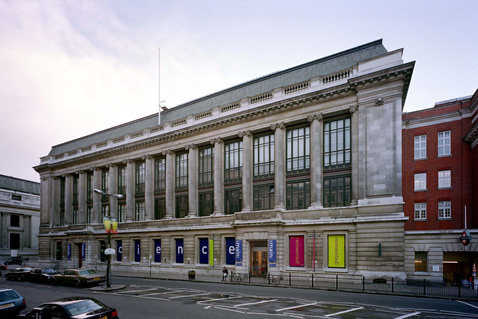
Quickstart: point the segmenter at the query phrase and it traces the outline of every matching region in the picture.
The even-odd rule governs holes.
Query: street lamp
[[[116,233],[117,223],[116,219],[112,219],[109,210],[108,215],[104,217],[103,222],[107,236],[107,250],[111,248],[111,233],[114,232]],[[111,254],[108,250],[107,258],[107,262],[106,285],[107,288],[111,288]],[[111,194],[95,188],[94,191],[96,193],[103,196],[114,197],[118,199],[122,199],[124,195],[120,194]]]

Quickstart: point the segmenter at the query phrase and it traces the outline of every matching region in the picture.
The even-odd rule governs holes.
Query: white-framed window
[[[438,155],[439,157],[444,156],[450,156],[451,154],[451,131],[443,131],[438,133]]]
[[[447,188],[451,188],[451,170],[443,170],[438,172],[438,188],[441,189]]]
[[[426,179],[426,173],[416,173],[418,174],[414,174],[414,191],[422,191],[426,190],[426,184],[427,186]]]
[[[427,216],[427,204],[425,203],[415,203],[414,206],[414,219],[417,220],[426,220]]]
[[[425,135],[421,135],[419,136],[415,136],[414,139],[414,158],[415,160],[426,159],[427,155],[426,151],[427,143],[427,136]]]
[[[438,204],[438,215],[439,219],[451,219],[451,201],[439,201]]]

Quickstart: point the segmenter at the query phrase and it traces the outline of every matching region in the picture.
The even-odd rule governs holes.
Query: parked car
[[[87,297],[69,297],[46,303],[45,303],[34,308],[28,313],[17,316],[17,318],[37,319],[40,318],[62,318],[66,319],[70,318],[93,319],[119,319],[117,309],[110,307],[95,299]]]
[[[25,281],[28,275],[33,269],[28,267],[23,267],[21,268],[17,268],[14,270],[12,270],[5,274],[5,278],[8,280]]]
[[[6,270],[8,269],[8,265],[22,265],[24,261],[22,256],[17,256],[15,257],[10,257],[6,260],[0,264],[0,270]]]
[[[56,283],[60,284],[71,285],[78,287],[90,286],[98,284],[103,282],[106,280],[104,275],[96,273],[96,271],[91,269],[66,269],[63,274],[57,274],[53,276],[55,279]]]
[[[44,283],[51,284],[55,283],[55,277],[53,277],[59,273],[55,270],[50,268],[41,269],[39,268],[35,268],[30,271],[31,272],[25,274],[25,280],[32,282],[40,283]]]
[[[26,302],[24,298],[19,293],[12,289],[0,289],[0,318],[7,318],[16,315],[20,311],[26,307]]]

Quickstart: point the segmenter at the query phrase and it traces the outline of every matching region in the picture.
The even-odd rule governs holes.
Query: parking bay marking
[[[264,300],[256,302],[245,303],[236,305],[233,306],[236,307],[236,308],[245,306],[261,304],[270,302],[274,302],[278,300],[276,299],[272,299],[270,300]]]
[[[478,306],[476,306],[474,305],[463,301],[457,300],[457,302],[459,302],[474,308],[478,309]]]
[[[174,296],[169,298],[170,299],[175,299],[191,297],[207,295],[212,294],[209,292],[205,292],[207,293],[201,293],[189,295]]]
[[[212,302],[218,301],[231,299],[244,298],[243,296],[230,296],[232,297],[228,297],[212,299],[201,301],[198,302],[198,304],[206,303],[205,304]]]
[[[326,315],[325,316],[325,317],[329,317],[339,315],[346,313],[347,313],[363,309],[365,307],[356,307],[358,308],[354,308],[338,312]]]
[[[151,288],[147,289],[135,290],[125,291],[117,292],[117,294],[125,294],[139,292],[143,292],[157,290],[157,288]]]
[[[394,318],[395,319],[401,319],[408,318],[414,316],[415,316],[421,313],[422,312],[413,312],[415,313],[410,313]]]
[[[297,305],[295,306],[288,307],[275,310],[277,312],[285,311],[288,310],[292,310],[302,308],[309,306],[317,305],[319,303],[317,302],[313,302],[313,303]]]

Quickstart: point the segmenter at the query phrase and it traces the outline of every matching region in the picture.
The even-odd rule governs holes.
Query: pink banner
[[[291,267],[304,267],[304,236],[290,236],[289,239],[289,262]]]

